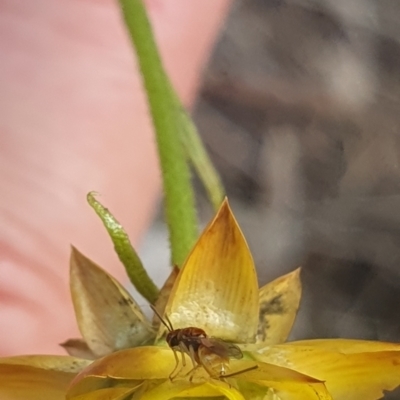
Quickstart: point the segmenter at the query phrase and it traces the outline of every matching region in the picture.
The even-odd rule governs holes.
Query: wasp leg
[[[195,366],[189,371],[185,374],[185,377],[189,376],[189,381],[192,382],[194,377],[194,374],[197,369],[201,367],[201,365],[199,364]]]
[[[171,381],[175,378],[177,374],[174,377],[174,374],[177,370],[179,366],[179,359],[177,353],[177,351],[172,349],[174,355],[175,361],[176,362],[175,367],[171,373],[170,372],[169,378]],[[182,352],[182,360],[184,363],[184,356]]]
[[[186,365],[185,352],[182,351],[181,353],[182,355],[182,363],[183,367],[186,367]]]
[[[226,378],[232,377],[243,373],[257,369],[258,367],[259,366],[255,365],[244,369],[227,374],[222,375],[221,377]]]
[[[188,353],[191,360],[194,368],[200,364],[197,361],[195,352],[193,346],[189,346],[188,351],[189,349]]]
[[[194,375],[194,373],[201,365],[197,360],[195,352],[193,346],[189,346],[188,351],[189,349],[188,353],[193,365],[193,368],[184,376],[190,376],[189,381],[192,382]]]

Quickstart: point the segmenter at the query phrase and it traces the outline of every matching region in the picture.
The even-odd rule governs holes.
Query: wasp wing
[[[243,354],[239,347],[231,343],[226,342],[220,339],[214,338],[201,338],[201,344],[205,347],[211,352],[223,358],[230,358],[241,359],[243,356]]]

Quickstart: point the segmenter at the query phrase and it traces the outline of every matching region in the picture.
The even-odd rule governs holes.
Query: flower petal
[[[304,383],[288,381],[286,382],[267,381],[245,382],[240,381],[239,387],[241,392],[245,395],[245,398],[255,399],[276,400],[333,400],[323,383]]]
[[[95,361],[80,373],[73,382],[74,385],[86,377],[91,376],[106,377],[122,379],[144,380],[153,379],[167,379],[175,367],[176,364],[172,349],[154,346],[144,346],[135,348],[118,351]],[[187,365],[185,370],[190,370],[193,366]]]
[[[90,349],[99,357],[120,349],[137,346],[151,339],[154,335],[150,324],[146,319],[140,308],[125,289],[111,276],[93,262],[87,258],[74,248],[72,248],[71,258],[70,281],[72,297],[79,328]]]
[[[204,329],[209,335],[235,342],[249,342],[254,341],[257,330],[259,305],[256,273],[252,257],[244,237],[232,213],[227,201],[225,200],[216,216],[203,233],[187,259],[177,279],[166,307],[166,313],[172,322],[175,329],[194,326]]]
[[[60,344],[66,351],[70,356],[77,357],[85,359],[92,360],[96,359],[97,357],[91,350],[83,339],[77,338],[73,339],[69,339],[65,342]]]
[[[230,365],[229,375],[235,374],[235,379],[242,380],[258,381],[281,382],[297,382],[303,384],[308,384],[321,383],[321,380],[315,378],[287,367],[278,365],[263,361],[257,361],[257,362],[246,360],[231,360]],[[251,369],[254,365],[258,365],[256,369]]]
[[[164,315],[165,308],[171,293],[173,287],[178,276],[180,271],[178,267],[174,266],[160,291],[159,295],[154,305],[160,315]],[[156,329],[160,327],[161,322],[158,316],[154,315],[153,321],[153,325]]]
[[[21,356],[4,358],[0,358],[0,399],[15,400],[40,400],[48,398],[54,400],[60,399],[64,400],[66,391],[69,384],[79,371],[91,363],[89,361],[67,356],[39,356]]]
[[[79,374],[71,383],[69,387],[66,395],[66,399],[69,400],[84,394],[96,391],[102,389],[112,387],[112,379],[104,376],[87,376],[81,379]]]
[[[400,351],[400,343],[395,343],[363,340],[347,339],[315,339],[311,340],[305,340],[290,342],[290,346],[296,346],[318,348],[325,351],[336,352],[347,354],[362,353],[385,351]]]
[[[163,383],[150,390],[145,392],[140,398],[140,400],[169,400],[178,396],[184,391],[186,391],[186,396],[190,398],[190,390],[198,387],[203,385],[205,385],[201,383],[197,384],[191,383],[188,379],[182,380],[172,381],[168,379]]]
[[[308,384],[288,381],[288,382],[265,381],[261,382],[261,381],[257,384],[264,385],[271,389],[273,393],[277,395],[280,400],[333,400],[333,398],[326,388],[325,384],[321,382],[317,383],[310,383]]]
[[[258,383],[243,381],[238,381],[238,387],[240,391],[246,399],[263,400],[282,400],[277,397],[274,390],[263,385],[259,385]]]
[[[323,382],[316,378],[286,367],[259,361],[257,364],[258,368],[239,373],[235,377],[240,384],[248,388],[244,382],[248,382],[273,389],[272,394],[278,395],[280,400],[331,400],[332,398]],[[241,370],[236,366],[240,365],[243,370],[250,367],[255,363],[248,361],[238,361],[232,360],[231,365],[237,370]],[[272,399],[276,399],[276,397],[271,396]]]
[[[257,343],[274,344],[286,341],[294,322],[299,306],[301,294],[300,267],[298,269],[275,280],[262,287],[259,292],[260,309],[258,331],[256,339]]]
[[[73,373],[43,369],[27,365],[9,364],[2,364],[0,361],[0,398],[10,400],[41,400],[45,399],[58,400],[64,400],[68,385],[76,374]]]
[[[69,397],[69,399],[78,400],[121,400],[130,399],[132,394],[137,388],[129,388],[113,387],[111,388],[106,388],[93,391],[74,397]]]
[[[219,400],[221,398],[221,394],[219,390],[218,390],[210,384],[205,383],[202,385],[198,385],[190,387],[187,389],[182,390],[177,397],[180,398],[191,397],[200,398],[204,397],[211,398],[209,397],[215,398],[216,396]]]
[[[45,355],[29,355],[27,356],[18,356],[12,357],[0,358],[0,365],[22,365],[34,367],[41,369],[65,372],[75,374],[79,372],[89,365],[91,361],[86,360],[74,357],[67,356]]]
[[[233,387],[225,382],[213,379],[213,380],[208,381],[206,385],[213,388],[228,399],[233,400],[245,400],[245,399],[241,393]]]
[[[356,341],[351,341],[348,343],[335,341],[338,348],[347,348],[347,352],[325,351],[321,340],[317,346],[310,345],[306,346],[299,344],[290,344],[273,346],[259,351],[256,359],[291,368],[324,381],[328,390],[335,400],[373,400],[381,398],[384,390],[392,390],[400,385],[400,351],[378,351],[379,345],[371,345],[371,352],[353,353],[349,346],[351,342],[357,347]],[[359,349],[367,349],[366,342],[357,344]],[[399,346],[392,344],[386,344],[389,349]],[[327,344],[326,348],[335,348],[335,344]]]
[[[231,400],[245,400],[243,396],[238,391],[228,384],[222,381],[214,380],[195,382],[190,382],[189,379],[184,379],[180,380],[175,380],[172,382],[168,380],[152,389],[145,392],[140,398],[142,400],[168,400],[178,398],[189,398],[215,397],[220,398],[221,394],[226,397],[223,397]]]

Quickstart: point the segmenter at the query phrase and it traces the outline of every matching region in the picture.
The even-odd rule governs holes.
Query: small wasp
[[[179,359],[177,354],[178,350],[182,355],[182,366],[186,367],[185,353],[189,356],[193,365],[193,369],[188,372],[187,375],[193,374],[194,371],[201,366],[205,369],[210,376],[221,378],[228,377],[257,368],[256,366],[230,374],[226,374],[226,367],[229,363],[229,358],[241,359],[243,354],[239,347],[235,345],[213,337],[208,337],[203,329],[195,327],[190,327],[179,329],[174,329],[171,322],[167,316],[165,316],[166,320],[163,319],[154,307],[151,307],[168,331],[166,338],[166,342],[173,351],[176,363],[175,367],[170,376],[171,380],[179,374],[174,375],[179,367]]]

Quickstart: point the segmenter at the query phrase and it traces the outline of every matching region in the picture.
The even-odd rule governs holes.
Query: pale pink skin
[[[98,218],[85,202],[87,191],[96,190],[102,194],[101,202],[108,206],[127,229],[134,245],[149,226],[161,191],[160,177],[152,130],[134,57],[115,0],[0,0],[0,127],[1,131],[0,160],[0,222],[0,355],[40,353],[64,353],[58,344],[68,338],[79,336],[74,318],[68,285],[68,262],[71,243],[121,280],[125,279],[123,270],[113,251],[109,238]],[[229,5],[229,0],[154,0],[147,3],[166,67],[184,103],[190,105],[194,100],[201,70],[208,56]]]

